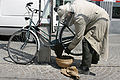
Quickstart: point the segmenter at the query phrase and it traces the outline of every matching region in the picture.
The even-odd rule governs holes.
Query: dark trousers
[[[97,64],[99,60],[99,54],[93,49],[88,41],[84,38],[82,41],[82,47],[83,51],[82,49],[83,53],[82,58],[82,62],[81,66],[90,67],[91,67],[91,64]]]

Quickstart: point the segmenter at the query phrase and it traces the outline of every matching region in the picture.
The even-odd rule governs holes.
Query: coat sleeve
[[[77,46],[77,45],[82,39],[83,38],[86,26],[86,23],[83,17],[81,16],[77,16],[77,18],[76,18],[74,23],[75,27],[75,32],[76,34],[74,38],[70,44],[69,43],[68,49],[72,50],[73,49]]]

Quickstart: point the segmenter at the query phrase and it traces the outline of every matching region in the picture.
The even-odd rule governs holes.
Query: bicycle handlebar
[[[26,4],[26,7],[30,6],[34,3],[32,2],[30,2]]]
[[[32,6],[33,2],[30,2],[26,4],[26,8],[27,7],[29,11],[33,13],[34,11],[36,13],[40,11],[37,9],[31,9],[31,4]],[[42,10],[41,12],[43,12]]]

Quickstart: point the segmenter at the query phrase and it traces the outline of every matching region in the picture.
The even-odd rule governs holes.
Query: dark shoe
[[[90,74],[89,68],[87,67],[80,67],[78,70],[79,74],[83,74],[88,75]]]
[[[78,69],[78,73],[81,74],[89,75],[96,76],[96,74],[91,72],[90,72],[88,67],[81,67]]]

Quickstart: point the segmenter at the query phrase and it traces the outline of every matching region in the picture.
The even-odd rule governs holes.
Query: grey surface
[[[7,41],[0,41],[0,80],[36,80],[43,79],[60,80],[71,80],[72,78],[67,77],[63,75],[60,73],[60,69],[57,65],[55,61],[55,56],[54,51],[51,51],[51,64],[49,65],[41,65],[37,64],[23,65],[13,63],[9,57],[8,56],[6,47]],[[120,34],[110,34],[110,47],[109,52],[110,50],[109,58],[107,62],[103,61],[100,61],[99,64],[95,65],[91,65],[93,66],[90,68],[91,72],[93,72],[97,75],[96,76],[86,75],[80,74],[80,80],[120,80]],[[78,66],[80,65],[81,61],[81,56],[74,56],[75,59],[73,65]]]
[[[109,31],[110,29],[110,34],[120,34],[120,19],[112,19],[111,22],[110,28]]]

